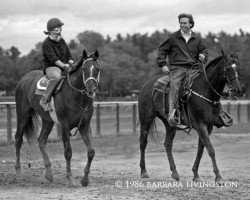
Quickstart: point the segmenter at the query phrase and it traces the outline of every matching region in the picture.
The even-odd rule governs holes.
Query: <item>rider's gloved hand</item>
[[[205,60],[205,55],[203,54],[199,54],[199,60],[202,62],[206,61]]]
[[[163,66],[162,69],[163,72],[167,74],[169,74],[170,70],[169,70],[168,66]]]
[[[69,64],[67,63],[63,65],[65,66],[64,67],[65,71],[67,71],[71,68]]]

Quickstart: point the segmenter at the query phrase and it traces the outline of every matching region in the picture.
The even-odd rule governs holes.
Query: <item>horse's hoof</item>
[[[46,170],[45,177],[46,179],[51,182],[53,181],[53,174],[51,172],[47,172]]]
[[[21,168],[19,168],[17,169],[16,167],[16,175],[21,175]]]
[[[224,179],[220,177],[221,178],[215,178],[215,183],[219,185],[219,186],[223,186],[225,184],[225,180]]]
[[[195,177],[191,180],[194,180],[192,181],[196,183],[200,182],[201,182],[201,181],[200,177]]]
[[[149,178],[149,174],[148,176],[147,172],[143,172],[142,174],[141,172],[141,178]]]
[[[171,176],[172,178],[178,181],[180,180],[179,176],[177,172],[173,172]]]
[[[87,178],[82,178],[81,181],[81,185],[84,187],[88,186],[89,182],[89,179]]]
[[[76,188],[77,185],[76,184],[74,179],[72,178],[67,178],[67,187],[72,188]]]
[[[19,166],[15,166],[16,175],[17,174],[21,174],[21,167]]]

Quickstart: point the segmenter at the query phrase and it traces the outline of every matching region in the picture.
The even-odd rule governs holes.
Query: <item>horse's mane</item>
[[[74,66],[71,72],[69,73],[71,74],[77,71],[86,59],[91,58],[95,61],[98,59],[95,57],[95,52],[93,52],[91,53],[90,54],[85,60],[83,57],[84,56],[80,56],[80,57],[74,64]]]
[[[74,63],[74,66],[71,72],[69,73],[71,74],[77,71],[83,63],[84,60],[82,56]]]
[[[224,58],[224,57],[225,56],[221,55],[219,56],[214,59],[210,61],[206,67],[206,71],[207,70],[213,67],[214,66]]]

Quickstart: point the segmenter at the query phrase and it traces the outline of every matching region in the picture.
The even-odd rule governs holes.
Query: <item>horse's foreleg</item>
[[[169,162],[170,166],[170,170],[172,171],[172,175],[171,175],[173,179],[177,180],[181,179],[179,177],[178,171],[177,173],[176,167],[173,156],[172,152],[173,142],[176,132],[175,130],[171,128],[168,124],[164,123],[166,128],[166,136],[164,145],[165,147]]]
[[[200,162],[201,159],[204,151],[204,145],[200,138],[199,137],[198,144],[198,149],[194,165],[193,166],[192,170],[194,174],[193,181],[196,182],[200,182],[200,178],[198,174],[198,170]]]
[[[88,160],[84,170],[84,175],[82,179],[81,178],[81,183],[83,187],[85,187],[89,184],[89,180],[88,176],[90,172],[90,169],[92,161],[95,155],[95,151],[92,146],[92,135],[91,131],[90,126],[85,126],[87,127],[82,127],[82,129],[80,129],[80,132],[84,142],[86,144],[87,150],[87,154]]]
[[[72,178],[71,166],[72,150],[70,140],[70,131],[68,125],[62,123],[60,127],[59,125],[62,135],[62,137],[64,149],[64,156],[66,160],[66,177],[69,182],[70,183],[68,183],[70,187],[73,186],[74,188],[75,184]]]
[[[46,169],[45,178],[50,181],[53,181],[53,175],[52,171],[51,164],[49,157],[46,151],[46,145],[48,138],[49,135],[53,127],[54,122],[50,122],[43,119],[42,122],[42,127],[40,135],[38,139],[40,151],[41,151],[44,161],[44,165]]]
[[[209,155],[212,161],[213,166],[213,170],[216,176],[215,181],[219,183],[220,182],[222,182],[222,178],[219,172],[219,171],[216,160],[215,155],[215,151],[209,138],[209,134],[210,134],[207,129],[207,126],[202,124],[198,125],[197,129],[199,136],[202,141],[204,145],[207,149]]]

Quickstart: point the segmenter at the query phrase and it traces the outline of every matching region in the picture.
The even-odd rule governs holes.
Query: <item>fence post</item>
[[[119,105],[117,102],[116,107],[116,135],[119,136],[120,136],[120,124],[119,109]]]
[[[227,105],[227,111],[230,115],[230,110],[231,106],[229,102]]]
[[[133,133],[136,133],[136,104],[133,104]]]
[[[100,131],[100,104],[97,104],[96,109],[96,134],[97,136],[101,136]]]
[[[239,125],[241,122],[241,105],[239,102],[237,105],[237,121]]]
[[[249,122],[250,120],[250,103],[248,103],[247,106],[247,122]]]
[[[6,104],[7,110],[7,142],[10,143],[11,143],[12,139],[12,109],[10,104]]]

